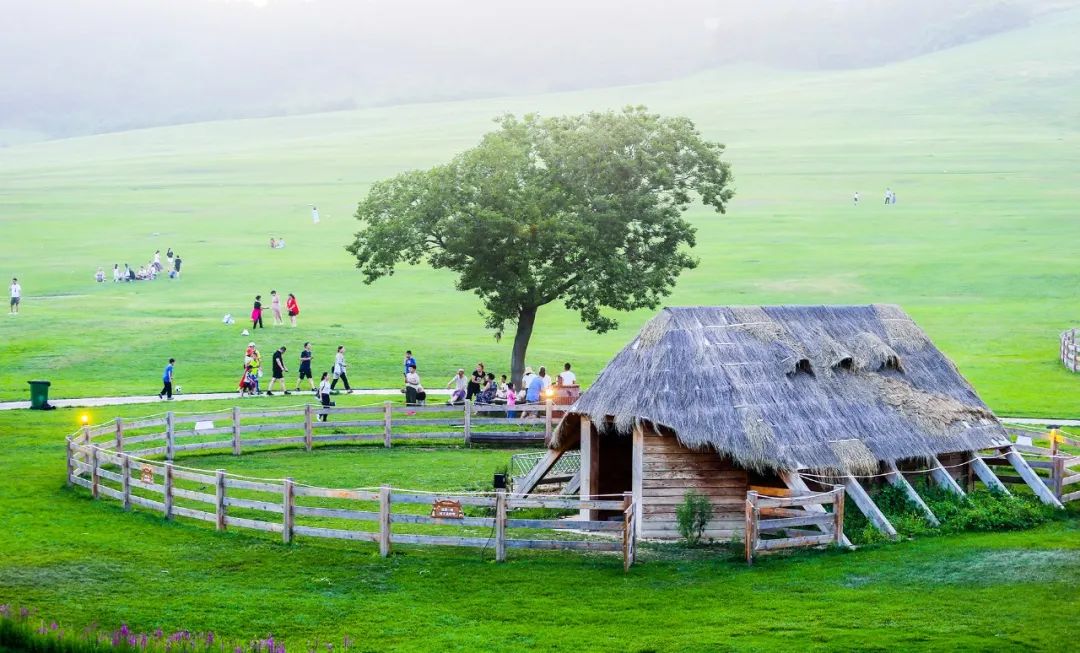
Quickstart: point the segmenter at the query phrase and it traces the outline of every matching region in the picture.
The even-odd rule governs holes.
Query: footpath
[[[48,403],[58,408],[77,407],[96,407],[116,405],[153,403],[165,404],[170,403],[156,395],[147,396],[94,397],[65,399],[50,399]],[[227,400],[231,399],[242,400],[238,392],[232,392],[183,394],[174,395],[174,401]],[[353,395],[374,396],[401,395],[400,388],[391,389],[353,389]],[[0,402],[0,410],[30,409],[30,401]],[[305,397],[317,402],[312,391],[291,392],[290,397]],[[427,390],[428,396],[449,396],[450,390]],[[336,396],[346,396],[345,391]],[[280,391],[273,396],[282,396]]]

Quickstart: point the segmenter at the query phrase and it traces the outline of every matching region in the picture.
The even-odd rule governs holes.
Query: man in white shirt
[[[17,279],[18,278],[13,278],[10,288],[10,315],[17,315],[19,312],[19,306],[21,299],[21,287]]]
[[[312,219],[314,224],[319,224],[320,220],[319,214],[318,210],[316,206],[312,205]]]
[[[559,385],[567,386],[576,385],[576,375],[571,370],[571,364],[568,362],[564,364],[564,371],[559,374]]]

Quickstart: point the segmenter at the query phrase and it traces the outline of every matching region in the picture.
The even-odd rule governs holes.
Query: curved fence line
[[[180,417],[168,412],[163,418],[117,419],[101,426],[87,427],[66,438],[68,485],[87,488],[95,499],[116,499],[127,511],[137,506],[159,512],[167,519],[182,517],[214,524],[219,532],[233,527],[281,534],[285,544],[299,536],[373,542],[385,558],[394,543],[403,544],[493,548],[497,562],[506,560],[506,549],[535,549],[622,552],[626,570],[635,558],[632,493],[626,493],[614,499],[543,494],[509,496],[504,489],[493,493],[437,492],[389,487],[344,489],[311,486],[284,479],[262,479],[177,465],[172,460],[178,452],[223,449],[239,454],[245,449],[294,445],[311,450],[313,443],[374,440],[390,447],[394,439],[454,438],[468,443],[505,441],[504,433],[527,434],[538,444],[551,434],[551,403],[515,407],[529,417],[473,417],[506,411],[505,407],[464,405],[461,417],[428,418],[415,416],[458,411],[458,406],[400,406],[388,402],[381,407],[325,407],[308,405],[301,409],[225,410]],[[536,518],[535,509],[600,511],[607,519]],[[380,413],[383,419],[318,421],[322,417],[365,414]],[[375,429],[377,433],[317,433],[322,425],[339,429]],[[484,431],[509,424],[525,431]],[[517,539],[507,536],[515,528],[526,536]],[[443,427],[442,431],[413,431],[418,428]],[[515,516],[515,510],[529,510],[531,514]],[[275,420],[304,417],[295,423]],[[224,428],[214,423],[224,419],[230,424]],[[226,440],[214,438],[224,433],[232,436]],[[601,539],[581,539],[592,534]]]

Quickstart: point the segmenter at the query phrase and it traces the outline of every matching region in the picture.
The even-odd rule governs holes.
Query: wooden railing
[[[1080,447],[1080,439],[1068,436],[1056,428],[1043,432],[1011,427],[1005,429],[1015,443],[1011,447],[1021,454],[1043,483],[1061,503],[1080,500],[1080,487],[1073,487],[1080,483],[1080,457],[1064,449],[1062,445]],[[1011,466],[1005,453],[997,452],[992,454],[982,456],[982,460],[989,466]],[[1019,476],[997,474],[997,478],[1006,485],[1024,485],[1026,480]],[[1049,447],[1034,446],[1034,439],[1045,439],[1049,441]]]
[[[171,461],[171,456],[181,451],[248,447],[319,442],[311,418],[324,411],[306,408],[304,436],[184,442],[186,437],[212,437],[226,433],[267,433],[280,424],[217,427],[177,430],[178,421],[170,413],[163,418],[117,422],[99,427],[88,427],[67,439],[67,484],[87,488],[96,500],[103,497],[118,500],[126,511],[136,506],[162,513],[166,519],[182,517],[213,523],[219,532],[234,528],[280,533],[285,543],[299,536],[377,542],[381,555],[388,556],[393,544],[493,547],[496,560],[505,561],[507,548],[622,552],[626,569],[634,563],[636,549],[632,522],[633,504],[631,492],[617,498],[534,495],[510,497],[503,489],[492,493],[438,493],[382,487],[354,489],[321,488],[297,483],[290,478],[271,480],[245,477],[218,470],[211,471],[183,467]],[[515,509],[603,510],[621,513],[622,518],[603,520],[515,517]],[[244,416],[276,419],[287,411],[255,411]],[[218,413],[185,417],[185,422],[216,419]],[[165,437],[165,444],[132,451],[131,446],[153,444]],[[567,536],[598,535],[603,539],[559,539]],[[354,408],[330,409],[330,414],[361,412]],[[136,433],[165,426],[165,433]],[[508,537],[515,528],[527,536],[519,538]],[[391,437],[407,437],[415,434],[402,432]],[[535,536],[546,533],[557,537],[544,539]],[[167,457],[165,461],[149,458],[155,455]],[[347,424],[366,427],[358,420]],[[94,442],[106,435],[110,441]]]
[[[844,498],[845,487],[841,485],[828,492],[801,496],[764,496],[755,491],[747,492],[745,506],[745,529],[744,544],[747,563],[752,564],[755,556],[760,552],[769,552],[787,548],[819,546],[828,544],[843,545]],[[822,506],[833,503],[833,512],[809,512],[806,506]],[[782,531],[787,536],[763,538],[762,534],[774,535]],[[820,532],[809,531],[807,527],[818,527]]]
[[[244,410],[239,407],[205,414],[181,415],[169,412],[163,416],[129,421],[117,418],[103,425],[83,428],[81,441],[117,451],[126,451],[142,456],[162,456],[172,461],[177,453],[225,448],[237,456],[249,448],[289,445],[301,446],[310,451],[315,443],[378,441],[390,448],[395,440],[458,439],[467,445],[478,444],[543,445],[550,437],[555,426],[551,402],[515,407],[516,417],[488,416],[507,413],[506,406],[473,404],[457,405],[410,406],[386,402],[379,405],[343,407],[324,407],[317,405],[279,409]],[[352,415],[372,417],[349,420]]]

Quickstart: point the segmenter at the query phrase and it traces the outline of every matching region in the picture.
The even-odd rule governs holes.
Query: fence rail
[[[745,529],[744,544],[747,563],[752,564],[756,554],[790,548],[817,546],[829,544],[843,545],[844,496],[845,487],[841,485],[828,492],[803,496],[765,496],[755,491],[747,491],[745,505]],[[823,505],[833,504],[833,512],[813,512],[792,509]],[[786,537],[761,538],[763,533],[774,534],[785,531]],[[816,527],[821,532],[809,531],[806,527]],[[763,511],[768,511],[769,518],[762,518]]]
[[[212,523],[219,532],[237,528],[280,534],[286,544],[299,536],[377,542],[381,556],[389,556],[393,544],[493,548],[497,562],[505,561],[507,549],[537,549],[621,552],[627,570],[635,560],[634,529],[624,521],[633,517],[633,500],[630,492],[616,498],[537,495],[509,497],[504,489],[488,494],[433,493],[382,486],[376,489],[333,489],[296,484],[291,478],[276,480],[242,478],[223,471],[195,470],[178,467],[172,461],[148,460],[138,452],[123,450],[125,426],[121,420],[119,430],[88,429],[66,440],[68,484],[87,488],[93,497],[119,500],[126,511],[136,506],[162,513],[167,520],[182,517]],[[588,521],[515,515],[513,511],[541,508],[577,511],[588,509],[622,512],[623,518],[610,521]],[[545,533],[560,538],[568,535],[596,536],[600,539],[541,539]],[[163,449],[175,453],[187,446],[171,440]],[[400,528],[434,528],[445,532],[402,532]],[[113,442],[94,443],[93,437],[116,435]],[[176,425],[171,413],[163,423],[168,429]],[[419,514],[420,506],[432,506],[429,514]],[[315,413],[309,406],[301,413],[308,417]],[[479,528],[487,532],[459,532]],[[522,537],[509,536],[516,530]]]
[[[1063,449],[1062,445],[1080,448],[1080,439],[1067,435],[1058,428],[1051,428],[1044,432],[1009,427],[1005,429],[1014,442],[1013,449],[1021,453],[1038,478],[1055,496],[1062,503],[1080,500],[1080,487],[1073,487],[1080,483],[1080,456]],[[982,461],[991,466],[1012,466],[1005,454],[998,453],[982,456]],[[998,480],[1007,485],[1021,485],[1027,482],[1020,476],[997,474]],[[1034,445],[1034,439],[1046,439],[1049,443],[1049,448]]]
[[[1061,359],[1066,368],[1074,372],[1080,372],[1080,329],[1074,328],[1065,331],[1061,334],[1060,345],[1060,353]]]

